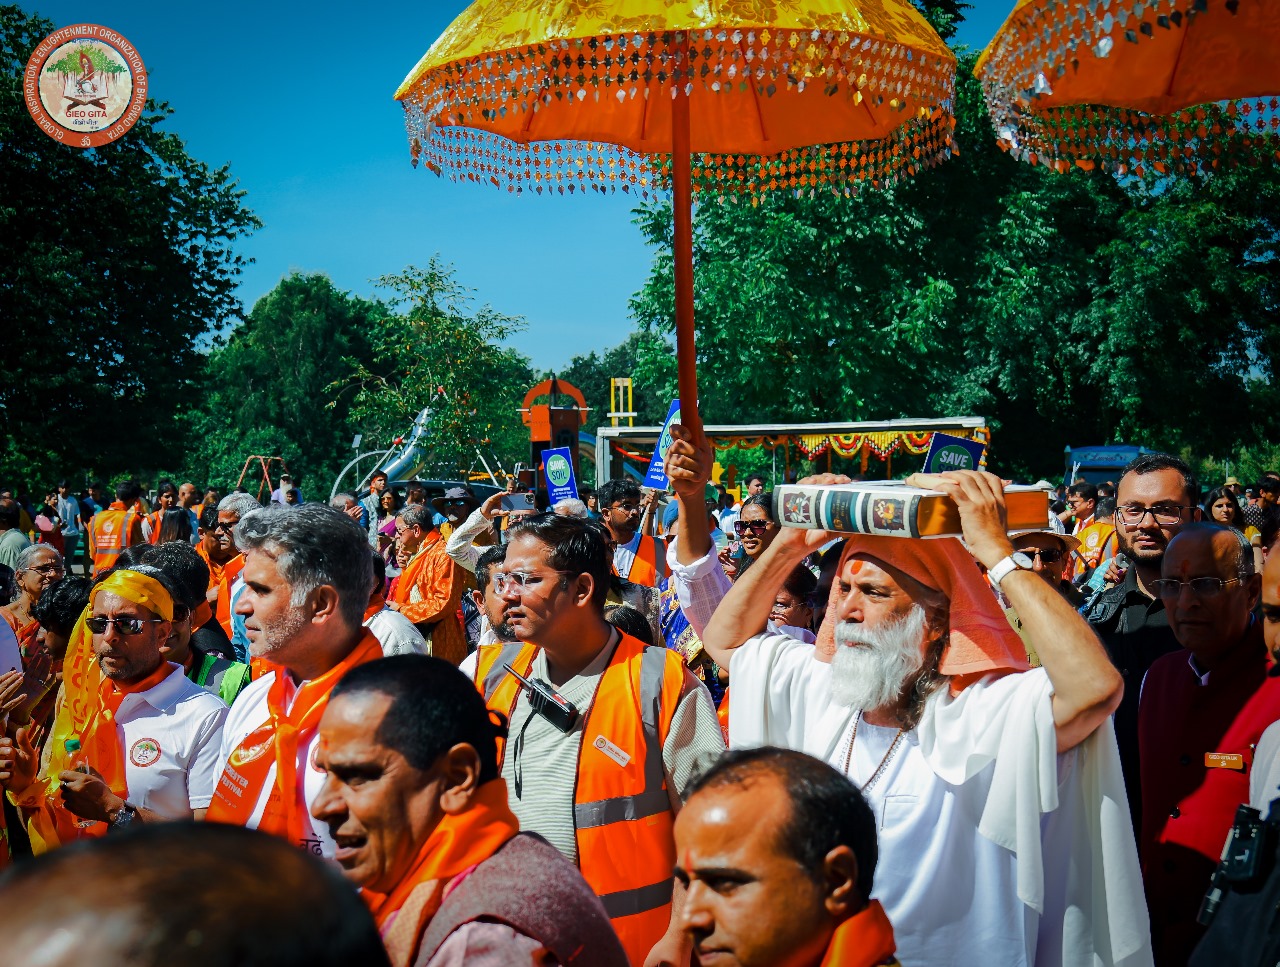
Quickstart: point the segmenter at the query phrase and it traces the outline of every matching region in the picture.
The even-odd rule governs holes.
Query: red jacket
[[[1269,661],[1260,623],[1254,619],[1244,637],[1202,685],[1185,650],[1164,655],[1153,663],[1143,684],[1139,712],[1139,743],[1142,796],[1142,817],[1139,847],[1158,965],[1185,963],[1202,932],[1194,920],[1239,805],[1248,801],[1253,749],[1266,727],[1280,718],[1280,678],[1267,677]],[[1217,755],[1217,767],[1206,764],[1206,755]]]

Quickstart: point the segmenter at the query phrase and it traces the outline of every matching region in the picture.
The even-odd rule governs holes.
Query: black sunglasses
[[[738,536],[742,536],[749,530],[754,534],[758,536],[767,532],[771,522],[764,520],[756,520],[748,521],[736,520],[734,523],[734,528]]]
[[[1039,548],[1029,547],[1027,548],[1021,548],[1019,552],[1033,558],[1038,557],[1044,564],[1052,564],[1061,560],[1065,553],[1061,548]]]
[[[162,623],[162,619],[141,619],[133,617],[112,618],[101,616],[94,616],[86,619],[85,624],[93,634],[105,634],[109,625],[114,625],[120,634],[126,636],[135,636],[141,634],[146,623]]]

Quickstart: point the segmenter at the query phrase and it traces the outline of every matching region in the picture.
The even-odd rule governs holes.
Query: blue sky
[[[647,277],[652,257],[631,221],[630,198],[510,196],[493,188],[451,182],[410,166],[400,107],[391,95],[412,66],[466,3],[461,0],[351,4],[227,0],[212,4],[133,2],[122,4],[29,0],[23,5],[62,26],[80,22],[100,23],[119,31],[137,47],[148,69],[151,95],[176,109],[168,127],[186,141],[188,152],[215,167],[228,162],[265,227],[240,243],[241,253],[256,260],[244,273],[239,293],[247,308],[292,270],[325,272],[342,288],[361,295],[373,295],[372,278],[439,256],[454,265],[459,282],[476,291],[476,301],[527,319],[528,330],[510,341],[540,368],[559,366],[575,354],[612,347],[632,329],[626,304]],[[1014,3],[1010,0],[975,0],[959,39],[975,47],[985,46]]]

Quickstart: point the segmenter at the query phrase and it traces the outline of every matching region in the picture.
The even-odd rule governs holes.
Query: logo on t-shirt
[[[161,749],[157,741],[151,738],[143,738],[136,741],[130,749],[130,760],[134,766],[145,768],[155,763],[161,756]]]

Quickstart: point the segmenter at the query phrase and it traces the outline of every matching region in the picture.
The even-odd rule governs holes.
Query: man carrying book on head
[[[955,503],[968,549],[957,540],[855,535],[847,538],[817,649],[782,635],[762,634],[775,592],[800,560],[835,534],[785,525],[767,552],[729,591],[702,636],[707,653],[730,672],[730,745],[737,748],[776,744],[816,755],[855,780],[879,818],[881,859],[875,892],[894,926],[903,963],[1035,965],[1081,963],[1138,965],[1151,963],[1149,929],[1110,717],[1122,694],[1122,682],[1088,625],[1009,542],[1002,481],[987,472],[961,471],[911,478],[906,483],[942,493]],[[1044,666],[1029,671],[1025,652],[982,576],[980,563],[1018,612]],[[823,474],[806,484],[846,484],[847,478]]]

